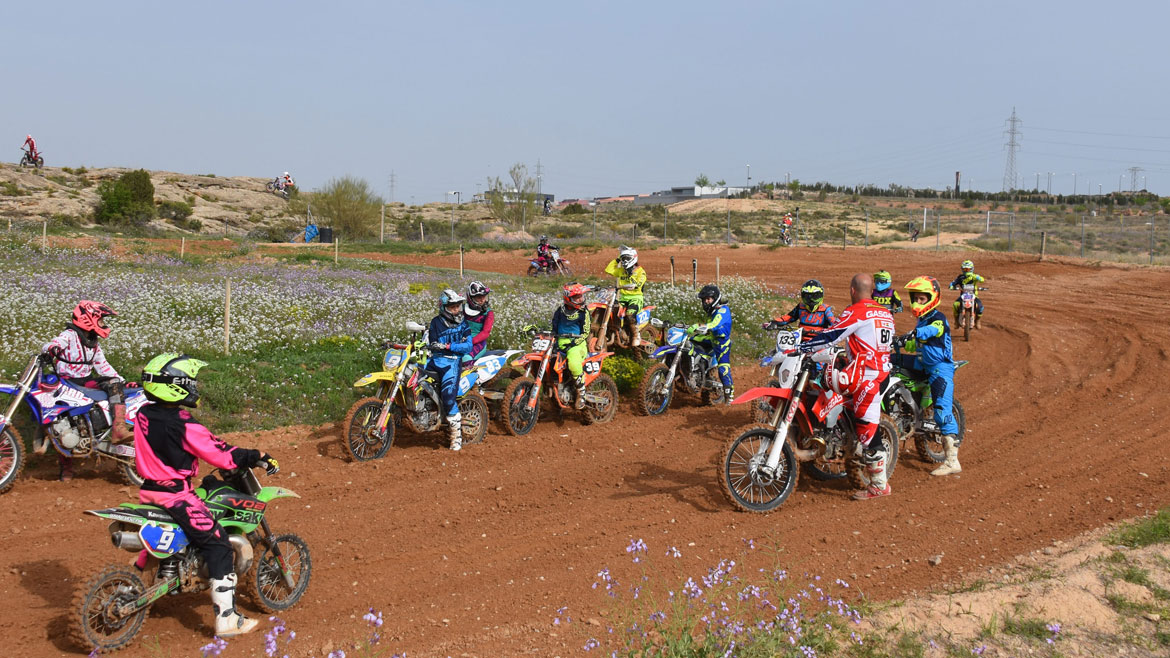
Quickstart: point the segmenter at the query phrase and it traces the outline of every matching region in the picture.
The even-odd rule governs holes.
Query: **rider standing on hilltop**
[[[880,385],[890,371],[889,357],[894,336],[894,320],[891,312],[872,300],[873,278],[867,274],[857,274],[852,279],[850,289],[852,303],[833,326],[797,348],[801,352],[810,353],[832,344],[846,341],[850,360],[842,369],[834,363],[826,364],[823,378],[832,390],[851,399],[859,448],[865,446],[860,457],[866,468],[870,481],[868,486],[853,495],[855,500],[866,500],[891,494],[886,469],[888,456],[881,441],[874,441],[881,413]]]
[[[29,133],[21,148],[28,148],[30,158],[34,160],[37,158],[38,153],[35,139]]]
[[[979,289],[978,285],[986,280],[983,276],[974,273],[974,266],[973,261],[968,259],[961,263],[961,273],[951,282],[949,287],[953,290],[960,289],[964,285],[970,284],[974,286],[975,304],[975,316],[974,325],[976,329],[981,328],[981,317],[984,311],[984,306],[978,295]],[[954,321],[958,326],[961,306],[961,297],[953,303],[954,315]]]
[[[617,301],[626,307],[626,318],[631,338],[631,346],[636,348],[641,345],[640,333],[637,328],[637,315],[644,305],[643,287],[648,279],[644,268],[638,265],[637,250],[624,245],[620,247],[618,258],[610,261],[605,269],[606,273],[617,278]]]

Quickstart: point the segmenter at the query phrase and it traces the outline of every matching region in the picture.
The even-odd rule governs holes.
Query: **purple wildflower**
[[[212,642],[200,648],[202,658],[208,658],[212,656],[219,656],[227,647],[227,643],[222,637],[214,636]]]

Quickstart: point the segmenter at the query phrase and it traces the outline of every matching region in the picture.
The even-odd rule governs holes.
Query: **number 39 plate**
[[[533,341],[532,346],[533,351],[543,351],[548,348],[550,343],[549,339],[542,338],[538,338]]]

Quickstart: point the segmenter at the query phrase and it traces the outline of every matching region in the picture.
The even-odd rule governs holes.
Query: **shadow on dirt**
[[[73,653],[79,649],[69,638],[69,625],[73,622],[71,606],[74,589],[85,587],[84,579],[72,579],[69,570],[61,560],[40,560],[15,565],[15,569],[19,570],[21,587],[45,601],[43,608],[57,613],[48,622],[45,627],[46,636],[59,651]],[[67,583],[71,580],[77,580],[71,588]]]
[[[642,462],[637,465],[635,474],[625,476],[623,480],[630,491],[614,493],[609,497],[613,499],[634,498],[655,495],[668,495],[679,502],[687,505],[700,512],[715,512],[720,510],[718,503],[722,498],[717,484],[710,469],[701,467],[689,472],[672,469],[654,463]]]

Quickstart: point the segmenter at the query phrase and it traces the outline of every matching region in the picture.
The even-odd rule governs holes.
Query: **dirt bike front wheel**
[[[139,631],[146,617],[149,606],[144,607],[127,616],[118,616],[118,609],[122,606],[133,603],[146,592],[146,587],[140,577],[129,568],[118,565],[109,565],[74,595],[73,609],[76,616],[70,630],[72,638],[77,644],[96,653],[113,651],[127,646]]]
[[[286,533],[271,537],[271,544],[262,542],[256,547],[260,549],[253,570],[252,588],[250,592],[257,605],[267,612],[273,613],[289,609],[297,603],[307,589],[311,577],[312,561],[307,543],[296,534]]]
[[[527,403],[532,390],[537,385],[532,377],[522,377],[515,380],[505,389],[504,396],[501,406],[501,421],[508,433],[514,436],[520,436],[525,435],[532,431],[538,419],[541,403],[537,398],[535,408],[529,409]]]
[[[24,445],[22,439],[17,431],[13,426],[9,425],[0,432],[0,494],[6,492],[14,485],[22,470],[24,463]]]
[[[462,444],[467,445],[481,443],[486,436],[489,420],[489,413],[486,401],[480,394],[468,392],[458,403],[462,419],[461,428]]]
[[[774,437],[774,430],[770,427],[754,427],[729,442],[720,467],[719,480],[722,491],[732,505],[743,512],[766,513],[773,511],[785,502],[795,488],[798,480],[797,460],[790,443],[786,440],[775,472],[766,472],[766,462]]]
[[[962,320],[964,342],[969,342],[972,322],[971,313],[965,310]]]
[[[666,387],[665,383],[669,375],[669,369],[664,363],[658,363],[647,370],[640,383],[638,392],[639,410],[643,415],[660,415],[668,409],[672,398],[674,386]]]
[[[395,424],[394,419],[388,419],[384,430],[378,431],[377,422],[381,412],[383,401],[375,396],[359,400],[351,407],[343,424],[345,435],[345,446],[352,459],[359,462],[382,458],[390,448],[394,440]]]

